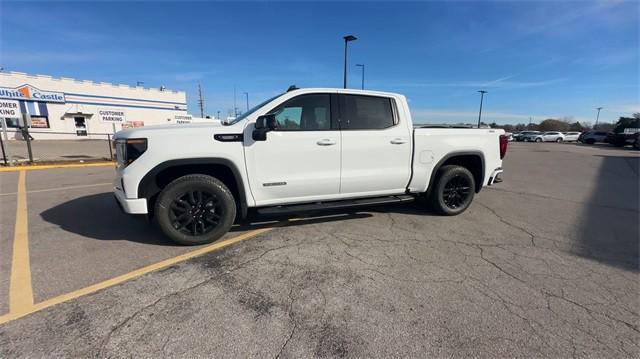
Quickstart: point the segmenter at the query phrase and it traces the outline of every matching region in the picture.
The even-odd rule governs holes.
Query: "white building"
[[[0,121],[5,123],[10,135],[8,139],[21,138],[20,133],[10,132],[16,130],[23,113],[29,114],[31,121],[31,134],[36,139],[104,138],[104,134],[117,131],[123,128],[182,122],[191,117],[187,113],[186,96],[185,92],[137,87],[100,82],[85,81],[68,78],[55,78],[43,75],[30,75],[18,72],[0,72]]]

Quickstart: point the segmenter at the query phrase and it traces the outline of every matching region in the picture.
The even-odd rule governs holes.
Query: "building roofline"
[[[22,72],[14,71],[0,71],[0,76],[15,75],[27,77],[27,78],[42,79],[65,82],[79,84],[86,84],[96,86],[107,86],[121,89],[125,88],[134,90],[151,91],[163,93],[186,94],[186,91],[182,91],[166,89],[162,91],[158,88],[152,88],[144,87],[132,86],[125,84],[116,84],[108,82],[101,82],[89,80],[82,80],[73,78],[65,77],[54,77],[49,75],[35,74],[30,74]]]

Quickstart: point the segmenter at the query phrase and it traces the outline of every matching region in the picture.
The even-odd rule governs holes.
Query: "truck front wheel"
[[[454,165],[446,165],[439,169],[437,175],[435,185],[430,194],[431,204],[434,210],[441,214],[450,216],[459,214],[465,211],[469,206],[474,198],[475,190],[475,181],[473,175],[467,168]]]
[[[236,207],[233,195],[223,183],[217,179],[207,175],[195,174],[181,177],[174,180],[163,189],[156,202],[155,210],[157,222],[163,233],[176,242],[185,245],[195,245],[213,242],[226,234],[231,227],[235,218]]]

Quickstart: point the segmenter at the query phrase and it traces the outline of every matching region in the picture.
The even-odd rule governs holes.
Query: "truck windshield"
[[[227,125],[232,125],[241,121],[268,103],[281,96],[283,94],[279,94],[275,96],[266,100],[255,106],[250,109],[237,117],[233,120],[227,123]]]

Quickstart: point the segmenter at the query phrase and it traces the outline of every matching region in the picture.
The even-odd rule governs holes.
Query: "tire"
[[[640,141],[637,137],[636,139],[633,143],[633,148],[636,150],[640,150]]]
[[[563,142],[563,139],[561,138],[559,138],[555,140],[557,141],[555,142],[559,143]]]
[[[155,211],[157,223],[164,234],[177,243],[185,245],[194,245],[210,243],[218,239],[228,232],[234,221],[236,213],[236,204],[232,194],[224,183],[211,176],[199,174],[194,174],[181,177],[173,181],[162,190],[156,202]]]
[[[537,143],[542,142],[542,139],[538,138],[534,140],[536,141],[534,142],[539,142]]]
[[[595,142],[595,139],[591,138],[589,138],[585,140],[584,143],[591,145],[595,144],[596,140]]]
[[[467,168],[454,165],[447,165],[440,168],[436,175],[436,180],[433,188],[430,194],[430,203],[432,208],[440,214],[450,216],[457,215],[465,211],[469,206],[474,198],[475,190],[475,181],[473,175]]]

